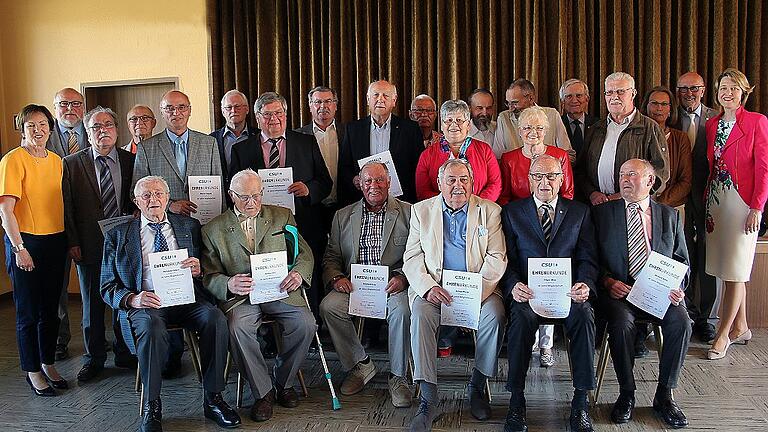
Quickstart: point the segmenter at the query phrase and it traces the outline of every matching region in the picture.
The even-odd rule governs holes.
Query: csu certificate
[[[124,215],[106,219],[104,219],[97,221],[101,230],[101,231],[104,236],[113,228],[134,219],[133,215]]]
[[[155,294],[160,298],[162,307],[167,307],[192,303],[195,302],[194,288],[191,268],[181,268],[181,262],[188,258],[188,249],[178,249],[180,250],[151,253],[148,256],[152,282]]]
[[[644,266],[641,270],[627,297],[629,302],[646,312],[662,320],[670,304],[669,295],[671,289],[679,289],[688,269],[687,265],[653,251],[652,250]]]
[[[358,164],[360,168],[368,162],[373,161],[384,163],[387,167],[391,179],[390,190],[390,195],[397,197],[403,194],[401,185],[390,151],[386,149],[386,151],[358,160]]]
[[[288,188],[293,182],[293,169],[289,167],[287,168],[259,169],[258,173],[262,180],[263,190],[263,194],[262,203],[265,204],[278,206],[290,209],[295,216],[295,208],[294,195],[288,192]]]
[[[189,188],[189,194],[190,200],[197,205],[197,212],[190,215],[199,221],[203,225],[222,213],[222,193],[221,176],[188,176]]]
[[[571,270],[571,258],[528,258],[528,286],[533,291],[534,297],[528,302],[535,313],[545,318],[566,318],[570,311],[571,299],[567,295],[572,287]]]
[[[442,288],[448,291],[453,298],[451,305],[441,304],[441,319],[440,324],[444,325],[462,327],[477,330],[479,325],[479,319],[481,303],[482,289],[482,276],[478,273],[444,270],[442,281]]]
[[[288,292],[280,290],[280,283],[284,280],[288,273],[287,264],[287,255],[285,251],[265,253],[250,256],[251,268],[251,273],[253,281],[253,288],[249,295],[251,304],[260,304],[283,299],[289,296]]]
[[[350,279],[353,289],[349,297],[349,303],[348,314],[370,318],[385,319],[387,315],[387,298],[386,287],[388,283],[389,274],[387,266],[352,264]]]

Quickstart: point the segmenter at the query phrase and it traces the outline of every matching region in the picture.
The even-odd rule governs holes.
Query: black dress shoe
[[[611,419],[613,423],[620,424],[628,423],[632,417],[632,413],[635,403],[634,395],[628,395],[620,394],[613,407],[611,413]]]
[[[257,400],[251,408],[250,416],[253,421],[260,422],[269,420],[273,414],[273,408],[275,401],[275,390],[271,389],[263,398]]]
[[[222,428],[236,428],[240,426],[241,420],[239,416],[223,399],[220,393],[213,393],[206,396],[207,401],[204,404],[204,413],[205,417],[214,421]]]
[[[471,414],[478,420],[484,421],[489,419],[491,416],[491,408],[489,403],[483,395],[482,390],[470,383],[467,387],[467,395],[469,402]]]
[[[64,378],[62,378],[58,380],[54,380],[49,377],[45,372],[45,371],[41,369],[41,372],[48,383],[54,388],[60,390],[64,390],[69,388],[68,383]]]
[[[715,326],[706,321],[698,323],[696,323],[694,330],[698,337],[701,342],[708,343],[715,339],[716,333]]]
[[[57,395],[57,394],[53,387],[49,386],[43,389],[38,389],[32,384],[31,380],[27,374],[26,379],[30,387],[37,396],[46,397],[52,397]]]
[[[572,410],[570,416],[569,420],[570,426],[571,431],[576,432],[593,432],[594,430],[592,423],[591,418],[588,411],[584,409],[579,409],[577,410]]]
[[[156,400],[149,401],[145,404],[143,418],[140,427],[140,432],[162,432],[162,427],[161,423],[162,419],[162,405],[159,396]]]
[[[97,376],[104,369],[103,365],[99,365],[91,363],[85,363],[77,375],[77,380],[80,382],[86,382],[91,380]]]
[[[182,375],[181,370],[181,359],[172,358],[167,361],[161,373],[162,379],[173,379],[178,378]]]
[[[276,398],[278,403],[282,406],[288,408],[294,408],[298,406],[298,395],[292,387],[284,389],[276,389]]]
[[[688,421],[685,415],[674,400],[670,398],[660,400],[655,397],[653,401],[653,409],[664,421],[669,427],[677,429],[678,428],[682,428],[688,426]]]
[[[114,365],[118,368],[135,370],[138,366],[138,360],[136,356],[130,355],[126,355],[122,356],[116,356],[114,360]]]
[[[59,361],[62,360],[67,359],[69,356],[68,349],[67,345],[61,344],[57,344],[55,350],[55,360]]]
[[[525,408],[510,408],[507,414],[504,426],[504,432],[527,432],[528,428],[525,415]]]

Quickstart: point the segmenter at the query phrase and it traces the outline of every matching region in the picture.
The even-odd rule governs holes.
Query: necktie
[[[175,156],[180,176],[184,178],[186,174],[186,159],[187,155],[186,148],[186,144],[184,140],[179,136],[175,141]]]
[[[635,280],[646,261],[648,254],[645,235],[643,231],[643,225],[640,213],[640,206],[636,203],[630,203],[627,208],[628,215],[627,218],[627,227],[628,249],[629,275]]]
[[[118,215],[119,211],[116,198],[116,194],[114,186],[111,172],[107,163],[107,158],[104,156],[98,156],[97,159],[100,164],[100,180],[99,184],[101,192],[101,199],[104,216],[106,218],[111,218]]]
[[[155,235],[154,242],[153,252],[163,252],[169,250],[167,242],[164,236],[161,231],[162,231],[162,227],[165,223],[149,223],[148,225],[155,231]]]
[[[691,149],[693,149],[695,142],[697,129],[696,120],[696,114],[694,113],[689,113],[690,121],[689,127],[687,131],[687,134],[689,138],[691,146]]]
[[[70,129],[68,134],[68,146],[69,154],[73,154],[78,151],[79,147],[77,136],[77,133],[73,130],[75,129]]]
[[[542,228],[546,242],[549,243],[551,237],[552,225],[552,221],[550,217],[550,212],[553,208],[548,204],[542,204],[539,209],[542,210],[541,221]]]
[[[584,143],[584,139],[582,131],[580,125],[581,124],[580,120],[573,120],[572,123],[574,125],[573,136],[573,142],[571,143],[574,150],[579,153]]]
[[[269,157],[268,168],[272,169],[273,168],[279,168],[280,162],[280,154],[279,149],[277,145],[281,138],[272,138],[267,140],[273,145],[270,150]]]

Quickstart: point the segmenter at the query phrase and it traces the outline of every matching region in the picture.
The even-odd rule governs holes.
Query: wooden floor
[[[7,323],[0,328],[0,344],[5,347],[0,353],[0,431],[132,431],[138,428],[138,396],[133,390],[134,374],[130,371],[107,367],[100,381],[80,386],[76,382],[76,375],[81,365],[82,337],[75,323],[69,359],[56,364],[73,387],[54,399],[33,396],[20,370],[14,328],[14,310],[9,298],[0,301],[0,322]],[[694,342],[688,354],[680,385],[674,394],[692,424],[687,430],[768,431],[768,330],[759,330],[748,347],[734,347],[727,359],[717,362],[704,361],[704,345]],[[248,417],[247,408],[240,411],[244,423],[240,430],[289,431],[402,431],[417,409],[395,409],[388,399],[386,354],[378,352],[371,354],[381,371],[361,394],[341,398],[343,408],[337,412],[330,409],[330,398],[317,356],[310,356],[304,366],[310,395],[295,409],[276,407],[274,417],[266,423],[254,423]],[[486,422],[478,422],[469,414],[464,402],[464,387],[473,362],[463,356],[439,360],[441,406],[446,415],[435,425],[435,430],[468,431],[502,431],[508,396],[503,383],[507,374],[507,363],[503,357],[499,364],[499,375],[492,384],[493,400],[493,418]],[[572,390],[565,352],[558,348],[555,368],[541,369],[535,355],[527,382],[528,421],[531,431],[566,431]],[[592,410],[596,431],[666,430],[654,415],[651,403],[659,367],[654,351],[651,356],[638,362],[635,368],[638,390],[634,420],[628,425],[618,427],[611,424],[609,418],[611,405],[617,395],[615,376],[610,367],[602,396]],[[202,416],[202,392],[185,352],[184,363],[185,377],[164,382],[162,393],[164,431],[222,430]],[[327,355],[337,389],[343,375],[336,356],[329,347]],[[233,372],[224,397],[234,406],[235,376]],[[80,321],[79,302],[71,302],[72,323]],[[246,407],[252,403],[250,391],[246,389]]]

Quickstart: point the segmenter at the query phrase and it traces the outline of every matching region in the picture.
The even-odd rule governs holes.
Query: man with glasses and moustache
[[[434,130],[435,122],[437,118],[437,114],[436,103],[433,98],[425,94],[420,94],[413,99],[409,113],[410,119],[417,123],[422,132],[423,142],[425,148],[440,141],[442,134]]]
[[[157,122],[153,112],[147,105],[135,105],[128,113],[126,117],[128,123],[129,131],[131,135],[131,141],[121,148],[135,155],[140,142],[151,137]]]

